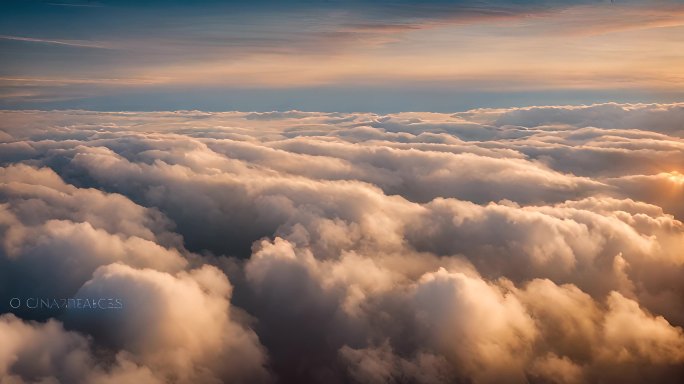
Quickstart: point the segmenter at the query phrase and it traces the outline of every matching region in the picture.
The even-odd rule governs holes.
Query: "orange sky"
[[[494,6],[482,8],[412,8],[384,16],[367,10],[302,8],[237,14],[228,9],[213,15],[202,13],[181,18],[173,12],[108,7],[124,15],[143,14],[139,20],[124,21],[122,26],[94,31],[76,21],[74,35],[31,27],[31,22],[0,31],[0,47],[8,57],[0,67],[0,100],[11,104],[108,96],[125,92],[178,92],[179,88],[187,90],[217,89],[227,92],[234,89],[281,90],[321,87],[333,91],[339,87],[412,90],[417,87],[435,93],[456,89],[462,92],[521,92],[606,91],[618,94],[623,91],[655,94],[681,92],[684,76],[684,3],[660,2],[602,2],[582,5],[521,8]]]

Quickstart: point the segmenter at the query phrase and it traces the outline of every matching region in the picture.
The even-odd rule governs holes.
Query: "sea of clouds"
[[[580,107],[540,107],[475,110],[456,114],[410,113],[400,114],[280,112],[263,113],[30,111],[0,111],[0,383],[529,383],[679,383],[684,370],[684,203],[684,104],[604,104]],[[125,304],[121,310],[14,309],[11,298],[116,298]]]

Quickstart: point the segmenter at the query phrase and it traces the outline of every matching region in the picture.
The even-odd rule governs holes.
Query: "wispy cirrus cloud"
[[[38,38],[19,36],[4,35],[0,35],[0,39],[5,40],[24,42],[34,43],[55,45],[73,47],[87,48],[108,49],[112,49],[112,47],[106,43],[98,42],[93,42],[85,40],[62,40],[54,39]]]

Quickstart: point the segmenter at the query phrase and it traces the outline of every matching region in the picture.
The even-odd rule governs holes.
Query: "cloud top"
[[[185,111],[170,112],[0,111],[0,341],[1,382],[146,383],[236,382],[326,383],[494,383],[677,382],[684,372],[684,282],[683,139],[681,104],[602,104],[580,107],[563,106],[473,110],[456,114],[416,113],[221,112]],[[10,298],[119,298],[125,305],[118,311],[12,308]]]

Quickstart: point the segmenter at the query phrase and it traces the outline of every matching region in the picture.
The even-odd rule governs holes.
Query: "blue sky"
[[[4,1],[0,6],[0,108],[19,109],[79,108],[101,110],[163,110],[167,109],[372,111],[383,112],[414,110],[447,112],[468,108],[549,104],[582,104],[606,101],[640,101],[667,102],[681,100],[684,80],[684,45],[678,37],[684,32],[684,4],[679,1],[433,1],[421,2],[399,1],[196,2],[56,1]]]

